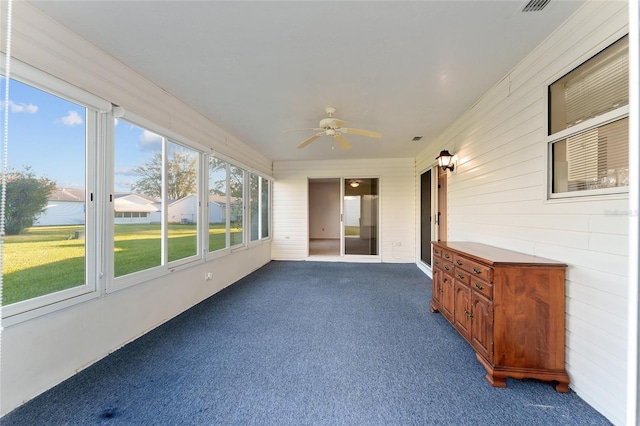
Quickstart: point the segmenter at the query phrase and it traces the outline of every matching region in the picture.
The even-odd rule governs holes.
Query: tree
[[[229,177],[230,197],[243,199],[243,171],[240,167],[231,166],[230,169]],[[225,161],[214,157],[210,157],[209,162],[210,171],[213,172],[221,171],[226,169],[228,163]],[[213,187],[209,188],[210,195],[226,195],[226,180],[219,180],[213,183]]]
[[[196,192],[197,188],[197,158],[184,151],[176,150],[170,150],[167,166],[167,196],[169,200],[178,200]],[[161,152],[157,152],[144,165],[134,168],[134,171],[141,176],[137,182],[131,185],[131,190],[159,199],[162,195],[162,156]]]
[[[30,167],[25,167],[25,170],[20,172],[12,172],[7,175],[6,188],[5,231],[7,235],[16,235],[21,233],[27,228],[32,226],[38,215],[44,211],[50,195],[56,188],[56,183],[44,177],[37,178]]]

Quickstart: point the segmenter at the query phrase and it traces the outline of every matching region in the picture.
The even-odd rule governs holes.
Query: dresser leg
[[[485,377],[489,384],[494,387],[505,388],[507,387],[506,381],[506,377],[495,377],[497,376],[490,374],[492,373],[488,373]]]
[[[569,393],[569,383],[567,382],[558,382],[555,386],[555,390],[559,393]]]

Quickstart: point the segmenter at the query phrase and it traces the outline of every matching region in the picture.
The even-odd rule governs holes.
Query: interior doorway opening
[[[341,257],[354,255],[359,256],[379,256],[379,250],[378,244],[379,238],[379,178],[323,178],[308,180],[308,201],[309,213],[308,217],[309,245],[308,257]]]
[[[308,197],[309,203],[309,256],[340,256],[341,249],[340,242],[341,244],[340,201],[341,195],[340,178],[330,178],[326,179],[309,179]]]

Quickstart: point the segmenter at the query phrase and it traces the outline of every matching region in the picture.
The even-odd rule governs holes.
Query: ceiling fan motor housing
[[[333,118],[326,118],[321,120],[318,127],[326,130],[331,129],[335,129],[340,128],[341,124],[337,119]]]

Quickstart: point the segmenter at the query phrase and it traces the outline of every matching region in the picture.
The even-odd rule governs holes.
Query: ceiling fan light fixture
[[[335,142],[344,150],[350,150],[352,147],[348,140],[342,135],[346,134],[350,134],[380,139],[383,136],[378,132],[367,130],[343,127],[347,122],[343,120],[333,117],[336,110],[336,107],[327,107],[325,111],[329,117],[320,120],[319,127],[314,128],[286,130],[282,132],[286,132],[306,130],[314,130],[319,132],[305,140],[296,147],[300,148],[304,148],[319,137],[324,136],[332,137]],[[331,149],[334,149],[332,144]]]
[[[351,180],[349,183],[349,185],[353,188],[357,188],[360,184],[358,180]]]

